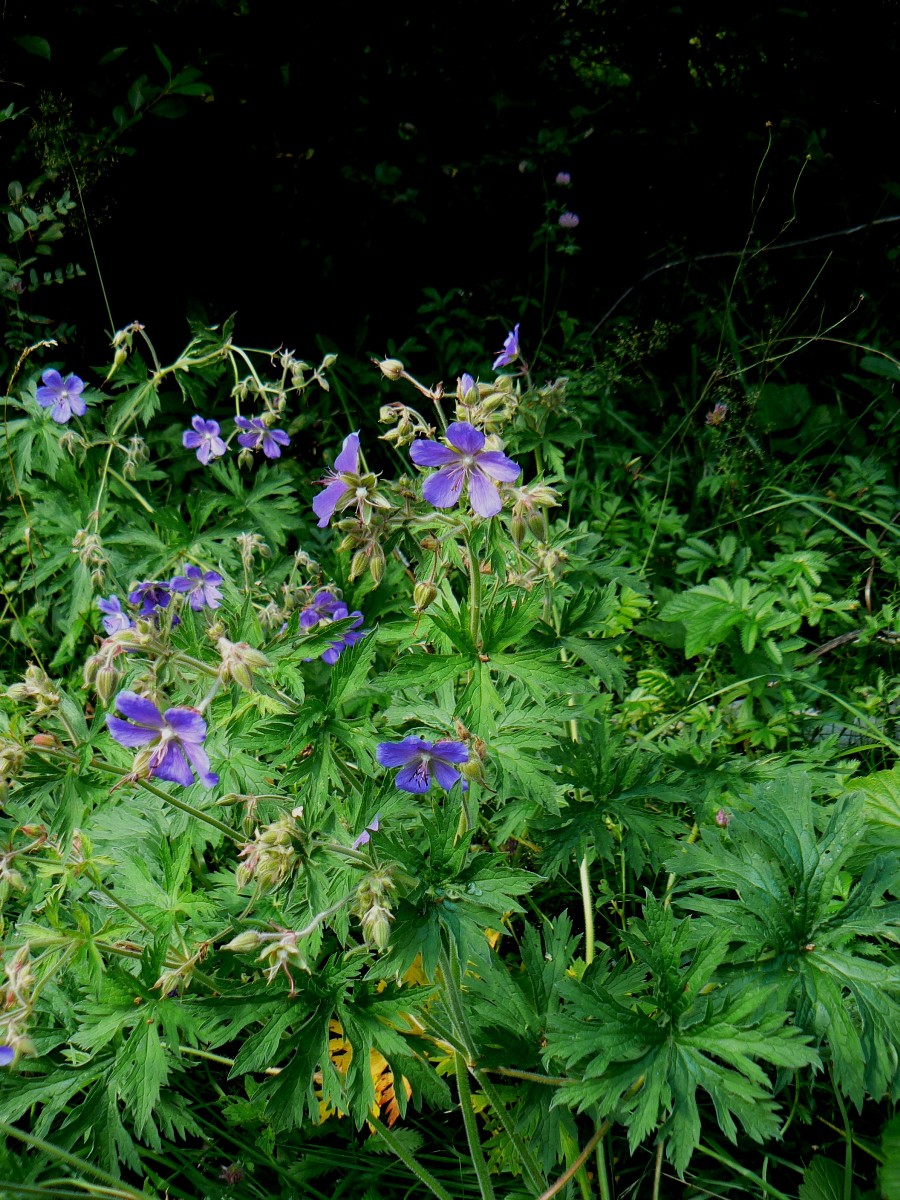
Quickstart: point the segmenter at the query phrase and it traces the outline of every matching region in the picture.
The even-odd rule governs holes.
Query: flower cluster
[[[330,665],[334,665],[344,650],[358,643],[365,635],[367,631],[360,628],[365,620],[363,614],[357,610],[350,612],[346,604],[327,590],[319,590],[300,613],[300,627],[309,630],[320,624],[327,624],[350,617],[354,618],[353,624],[323,652],[321,660]]]
[[[205,608],[216,609],[220,607],[223,578],[217,571],[204,571],[193,564],[186,567],[183,575],[177,575],[168,580],[147,580],[137,583],[127,596],[128,603],[138,609],[137,617],[153,619],[161,612],[169,608],[174,593],[184,595],[193,611],[199,611]],[[113,594],[97,601],[97,605],[103,615],[102,622],[106,635],[110,636],[134,627],[134,621],[123,608],[122,603],[117,595]],[[179,617],[173,616],[173,624],[179,624]]]
[[[290,445],[290,438],[283,430],[270,427],[266,416],[250,418],[239,416],[235,418],[235,425],[241,431],[237,440],[244,449],[252,451],[261,449],[266,457],[272,459],[280,457],[281,447]],[[228,445],[222,437],[219,423],[213,419],[207,420],[195,414],[191,421],[192,429],[184,431],[181,442],[185,448],[195,450],[198,461],[207,466],[211,460],[222,456],[228,451]]]

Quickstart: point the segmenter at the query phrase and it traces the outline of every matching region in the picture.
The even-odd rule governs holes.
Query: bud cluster
[[[293,814],[282,817],[277,821],[256,830],[253,840],[247,843],[239,853],[239,857],[246,860],[237,868],[236,881],[239,889],[252,882],[259,892],[275,890],[290,874],[301,860],[295,842],[304,840],[295,818],[301,810],[294,810]]]
[[[392,426],[388,433],[381,435],[381,440],[385,440],[399,448],[411,443],[419,436],[430,437],[435,431],[416,410],[396,401],[382,406],[379,412],[379,423]]]
[[[254,553],[263,558],[271,558],[271,550],[257,533],[242,533],[235,536],[239,550],[243,567],[248,573],[252,567]]]
[[[34,1055],[36,1051],[33,1042],[27,1034],[27,1025],[33,1009],[32,992],[35,980],[31,964],[29,947],[27,943],[20,947],[4,966],[5,981],[3,1011],[0,1015],[0,1042],[12,1051],[15,1059],[23,1055]]]
[[[105,576],[105,570],[108,565],[108,559],[104,552],[101,539],[98,533],[82,529],[76,532],[72,542],[72,553],[77,554],[82,564],[91,568],[91,579],[93,587],[102,587]]]
[[[38,717],[45,716],[54,711],[59,704],[60,698],[53,686],[52,682],[42,668],[31,665],[26,670],[23,682],[9,686],[5,693],[8,698],[15,701],[28,701],[34,703],[34,715]]]
[[[130,439],[125,450],[125,460],[122,470],[123,476],[127,479],[134,478],[140,464],[147,460],[149,456],[149,451],[145,441],[140,435],[134,435]]]
[[[546,509],[559,504],[558,496],[554,489],[544,484],[537,484],[526,487],[510,487],[509,492],[515,498],[510,519],[510,532],[516,546],[521,548],[528,530],[538,542],[546,543],[548,537],[548,527]]]
[[[468,423],[490,435],[498,432],[514,418],[519,405],[519,399],[512,376],[503,376],[490,383],[476,383],[472,386],[470,376],[463,376],[457,384],[456,420]]]
[[[357,889],[354,911],[360,921],[361,930],[367,943],[378,951],[382,951],[387,947],[390,937],[390,924],[393,919],[393,915],[390,902],[390,895],[395,889],[395,885],[387,870],[380,868],[367,875]]]
[[[233,643],[223,636],[219,636],[216,644],[221,660],[219,675],[223,682],[233,681],[246,691],[253,691],[253,671],[270,667],[269,660],[258,650],[253,648],[246,642]]]

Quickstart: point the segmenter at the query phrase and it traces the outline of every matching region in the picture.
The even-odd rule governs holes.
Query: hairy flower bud
[[[9,686],[5,695],[10,699],[18,701],[28,700],[34,703],[36,716],[46,715],[54,710],[59,703],[60,697],[54,689],[51,681],[42,668],[31,665],[27,668],[23,682]]]
[[[517,547],[521,547],[524,541],[527,529],[527,524],[525,518],[519,513],[513,512],[510,518],[510,532],[513,542]]]
[[[413,598],[415,609],[420,612],[427,608],[433,601],[438,594],[438,589],[432,581],[418,581],[415,585],[413,591]]]
[[[253,691],[253,680],[252,671],[270,667],[269,660],[259,651],[251,647],[246,642],[234,643],[220,636],[216,644],[221,658],[220,676],[223,681],[232,680],[247,691]]]
[[[390,358],[379,362],[375,361],[384,375],[390,380],[395,381],[400,379],[405,369],[404,365],[400,360]]]
[[[363,935],[368,943],[379,952],[384,950],[388,945],[390,937],[390,925],[392,918],[392,913],[389,907],[383,904],[374,903],[362,916],[360,922]]]
[[[108,662],[99,668],[96,674],[95,685],[96,691],[101,700],[106,704],[117,690],[122,677],[122,672]]]
[[[255,951],[261,944],[261,938],[259,932],[255,930],[246,930],[238,935],[228,943],[220,948],[224,951],[228,951],[238,953],[247,953]]]

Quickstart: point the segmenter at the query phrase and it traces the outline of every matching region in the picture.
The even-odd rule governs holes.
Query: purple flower
[[[209,759],[203,746],[207,731],[206,721],[197,710],[187,707],[171,707],[162,714],[152,702],[131,691],[123,691],[116,698],[116,707],[129,721],[107,714],[106,721],[112,737],[121,745],[131,748],[144,747],[153,748],[148,761],[149,775],[187,787],[194,783],[194,771],[206,787],[214,787],[220,778],[209,770]]]
[[[416,465],[441,467],[423,484],[423,497],[436,508],[451,508],[457,504],[464,482],[468,485],[469,497],[472,507],[477,514],[487,518],[501,511],[502,503],[495,481],[514,482],[522,469],[505,455],[497,451],[484,451],[485,435],[466,422],[454,422],[447,429],[446,437],[450,446],[425,439],[416,440],[410,448],[410,456]]]
[[[220,435],[220,424],[214,420],[205,420],[196,414],[191,421],[193,429],[184,432],[182,438],[183,446],[188,449],[195,450],[197,458],[203,465],[207,465],[211,458],[216,458],[225,454],[227,450],[227,445]]]
[[[290,437],[281,430],[269,428],[262,417],[251,418],[235,417],[235,424],[241,429],[247,431],[238,436],[238,441],[241,446],[255,450],[261,447],[265,456],[271,459],[281,457],[281,446],[286,446],[290,444]]]
[[[69,375],[64,381],[57,370],[49,369],[42,374],[43,386],[37,389],[36,394],[37,403],[44,408],[52,407],[51,417],[53,421],[60,424],[67,423],[73,414],[80,416],[86,412],[86,404],[81,395],[85,385],[81,379],[75,375]]]
[[[350,617],[356,618],[353,623],[340,638],[331,643],[330,647],[322,654],[322,661],[330,665],[334,665],[344,650],[358,643],[368,631],[358,628],[364,623],[364,616],[360,611],[349,612],[345,605],[340,605],[333,613],[332,620],[338,620]]]
[[[144,617],[152,615],[159,609],[166,609],[171,602],[170,584],[158,581],[143,581],[137,585],[135,589],[128,594],[128,601],[133,604],[141,604],[140,616]]]
[[[345,617],[347,613],[346,606],[330,592],[326,590],[320,590],[314,596],[311,601],[301,612],[299,622],[300,627],[308,629],[313,627],[323,620],[331,620],[338,609],[343,608]]]
[[[432,771],[439,786],[449,791],[460,778],[460,774],[452,764],[460,764],[468,761],[469,756],[467,747],[461,743],[448,740],[432,743],[411,735],[398,743],[380,743],[376,750],[376,758],[381,765],[389,768],[404,767],[395,778],[396,788],[413,793],[426,793],[430,786],[430,775]]]
[[[566,187],[570,186],[571,182],[571,177],[569,173],[560,171],[557,174],[555,178],[555,182],[557,186]]]
[[[464,401],[470,392],[476,389],[476,383],[473,377],[469,373],[464,373],[458,380],[457,391],[458,398]],[[477,398],[477,390],[476,392],[476,400]]]
[[[325,485],[323,490],[314,497],[312,507],[318,518],[318,528],[326,528],[339,502],[349,490],[352,485],[343,478],[345,475],[358,476],[359,470],[359,432],[357,431],[344,439],[341,452],[335,458],[333,468],[321,482]]]
[[[517,323],[514,328],[506,337],[503,348],[493,363],[493,369],[496,370],[500,367],[508,365],[514,361],[519,355],[519,331],[520,325]]]
[[[111,635],[125,629],[131,628],[134,622],[123,612],[120,601],[117,596],[111,595],[108,600],[100,598],[97,602],[97,606],[102,613],[106,614],[101,621],[107,634]]]
[[[0,1045],[0,1067],[8,1066],[15,1060],[15,1052],[13,1048],[7,1045]]]
[[[729,410],[728,405],[722,402],[718,402],[710,412],[706,416],[706,425],[713,427],[720,426],[725,422]]]
[[[204,572],[198,567],[190,564],[185,571],[185,575],[173,577],[169,585],[172,590],[189,596],[190,606],[196,612],[205,607],[213,609],[220,607],[221,597],[219,586],[223,581],[223,577],[215,571]]]
[[[575,229],[580,223],[580,218],[574,213],[568,211],[561,214],[558,222],[561,227],[565,229]]]
[[[368,844],[370,840],[370,832],[378,832],[380,825],[380,814],[376,814],[372,822],[367,825],[365,830],[352,842],[352,849],[358,849],[364,845]]]

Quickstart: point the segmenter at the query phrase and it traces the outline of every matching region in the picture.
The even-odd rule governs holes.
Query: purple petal
[[[257,432],[239,434],[238,442],[242,447],[254,449],[259,445],[261,435]]]
[[[9,1066],[13,1061],[15,1057],[15,1052],[12,1047],[3,1044],[0,1048],[0,1066]]]
[[[182,744],[182,749],[202,783],[208,788],[214,787],[219,781],[219,776],[209,771],[209,758],[204,748],[192,742],[186,742]]]
[[[521,467],[505,455],[497,451],[484,451],[477,455],[476,467],[494,479],[506,482],[513,482],[521,472]]]
[[[206,722],[200,713],[186,707],[174,707],[166,710],[164,714],[164,720],[177,733],[179,740],[186,742],[202,743],[207,733],[207,726]]]
[[[162,729],[163,717],[157,707],[149,700],[131,691],[123,691],[117,695],[115,703],[118,711],[128,718],[142,725],[158,730]]]
[[[214,435],[209,442],[211,449],[212,457],[222,457],[227,451],[228,447],[224,440],[220,437]]]
[[[431,749],[431,744],[415,736],[411,736],[398,743],[379,743],[376,750],[376,759],[383,766],[390,768],[405,765],[412,762]]]
[[[159,730],[136,726],[108,714],[106,718],[107,727],[112,737],[120,744],[126,747],[133,748],[146,745],[160,738]]]
[[[152,764],[150,771],[151,776],[179,784],[186,787],[191,786],[195,781],[189,765],[179,744],[175,742],[169,742],[162,753],[160,762]]]
[[[58,398],[58,394],[54,389],[48,388],[39,388],[36,392],[36,398],[37,402],[41,407],[46,408],[56,403]]]
[[[446,437],[461,453],[471,455],[477,454],[483,449],[485,442],[485,435],[467,422],[455,422],[448,426]]]
[[[103,613],[111,615],[118,615],[122,614],[121,602],[114,593],[109,599],[102,598],[97,601],[97,607]]]
[[[182,441],[184,448],[195,450],[200,447],[204,440],[201,434],[192,430],[188,430],[183,433],[182,437]]]
[[[79,395],[70,395],[70,403],[72,411],[78,416],[82,416],[86,413],[87,407],[86,403]]]
[[[359,432],[357,431],[344,439],[342,449],[335,459],[333,468],[336,473],[358,474],[359,464]]]
[[[446,740],[435,743],[432,752],[432,757],[436,760],[452,763],[464,763],[469,761],[469,749],[462,743]]]
[[[395,778],[395,785],[398,789],[417,794],[428,792],[430,785],[428,762],[421,762],[404,767]]]
[[[237,416],[235,419],[235,423],[238,428],[245,430],[249,430],[253,429],[253,424],[251,420],[241,416]]]
[[[52,420],[59,424],[67,423],[72,414],[70,405],[68,399],[58,399],[51,414]]]
[[[445,763],[435,759],[431,762],[431,767],[436,781],[443,790],[449,791],[460,778],[459,772]]]
[[[473,469],[469,478],[469,497],[472,508],[481,517],[488,518],[500,512],[502,508],[502,502],[496,485],[477,469]]]
[[[464,398],[475,388],[475,379],[469,374],[464,372],[459,381],[459,386],[461,393]]]
[[[324,651],[321,657],[322,661],[329,665],[334,665],[337,661],[343,648],[340,643],[336,643]]]
[[[212,449],[211,444],[208,438],[203,438],[196,454],[198,460],[203,465],[208,465],[212,454]]]
[[[423,497],[429,503],[438,508],[452,508],[458,501],[466,473],[462,466],[451,466],[443,468],[424,481],[423,488]]]
[[[441,443],[422,438],[415,441],[410,447],[410,457],[416,465],[427,467],[439,467],[458,461],[459,455],[454,451]]]
[[[41,375],[42,382],[48,389],[52,389],[57,392],[63,388],[63,382],[60,372],[54,369],[48,369]]]
[[[349,490],[347,485],[338,478],[314,497],[312,504],[313,511],[319,517],[318,528],[325,528],[334,512],[341,497]]]
[[[65,379],[64,386],[69,395],[75,397],[79,396],[84,389],[85,385],[83,381],[76,375],[72,374]]]

